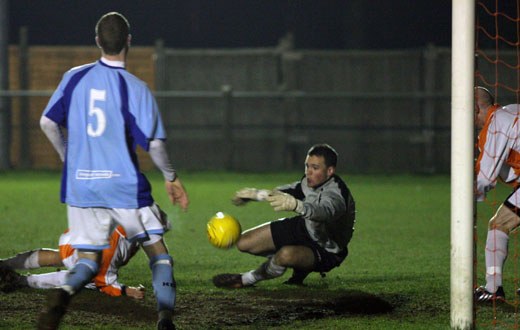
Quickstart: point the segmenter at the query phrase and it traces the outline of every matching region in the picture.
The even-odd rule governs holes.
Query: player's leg
[[[40,249],[38,255],[38,263],[40,267],[60,267],[64,266],[63,262],[61,258],[58,250],[50,249]]]
[[[276,253],[269,264],[264,264],[269,267],[265,268],[273,275],[280,276],[284,273],[287,267],[302,271],[301,278],[301,283],[313,268],[315,263],[315,253],[305,242],[311,244],[312,240],[307,231],[304,219],[300,216],[282,219],[271,223],[271,234],[273,243],[276,248]],[[262,267],[254,273],[257,279],[261,279],[260,272]]]
[[[98,271],[102,250],[109,247],[109,241],[110,233],[105,229],[111,227],[112,221],[110,209],[100,208],[81,208],[69,206],[67,208],[71,246],[78,250],[78,260],[75,266],[71,270],[64,284],[56,289],[52,289],[48,296],[47,302],[40,314],[38,321],[38,329],[55,329],[59,324],[61,319],[65,313],[72,296],[78,292],[88,283],[94,278]]]
[[[78,249],[78,261],[62,285],[54,289],[52,289],[48,296],[47,301],[38,318],[38,329],[56,329],[60,322],[73,295],[77,293],[88,283],[94,278],[98,271],[101,254],[100,252],[87,251]]]
[[[286,284],[291,285],[305,286],[304,281],[307,276],[312,272],[310,271],[302,270],[295,268],[294,267],[291,277],[284,282],[282,283]]]
[[[508,207],[502,204],[497,211],[489,223],[489,228],[487,236],[485,253],[486,267],[486,286],[477,288],[475,293],[477,301],[489,301],[496,298],[501,299],[505,299],[505,295],[502,286],[502,270],[507,256],[509,236],[510,231],[516,228],[520,223],[520,217]]]
[[[307,249],[301,250],[298,246],[287,249],[285,255],[280,255],[279,262],[284,265],[293,268],[293,275],[283,284],[298,285],[304,285],[303,282],[306,277],[312,272],[319,272],[324,277],[325,273],[338,266],[341,264],[348,254],[348,249],[344,249],[334,253],[328,251],[314,242],[307,242],[308,245],[304,247]],[[312,258],[314,265],[310,266],[311,258],[299,253],[301,252],[308,253],[309,249],[314,254],[314,258]]]
[[[78,249],[78,260],[75,266],[71,269],[65,283],[60,287],[65,290],[71,295],[73,295],[80,291],[85,285],[91,282],[98,272],[100,263],[101,261],[102,253],[98,251],[93,251]]]
[[[246,286],[251,286],[260,281],[276,278],[282,276],[289,267],[300,270],[305,273],[301,281],[312,271],[315,263],[315,254],[310,247],[303,246],[284,246],[256,269],[242,274],[222,274],[218,275],[213,278],[213,283],[218,287],[238,288]]]
[[[40,249],[38,250],[33,250],[20,253],[13,257],[0,260],[0,290],[4,292],[11,292],[24,286],[27,286],[39,288],[50,288],[48,287],[40,287],[36,282],[35,286],[31,286],[28,280],[32,275],[21,275],[14,271],[14,269],[23,270],[27,270],[36,269],[42,267],[53,266],[58,267],[63,265],[58,251],[49,249]],[[51,278],[47,283],[56,283]]]
[[[259,268],[242,274],[220,274],[213,277],[213,284],[218,287],[239,288],[245,286],[250,286],[259,281],[280,276],[285,272],[286,267],[277,264],[273,256],[274,253],[285,245],[291,245],[301,240],[301,236],[308,237],[302,217],[295,217],[271,222],[258,226],[243,233],[237,244],[238,250],[256,255],[261,255],[268,256],[268,260],[262,264]]]
[[[19,284],[21,285],[39,289],[49,289],[54,288],[60,286],[64,284],[69,273],[66,269],[61,271],[39,274],[29,274],[20,276]]]
[[[257,269],[251,272],[246,273],[242,278],[244,285],[252,285],[257,282],[275,278],[282,276],[288,267],[299,269],[308,273],[312,271],[315,263],[315,255],[311,248],[304,246],[283,246],[278,250],[274,256],[270,258]]]
[[[70,272],[64,285],[60,287],[71,295],[76,294],[97,275],[102,255],[102,250],[110,247],[110,233],[114,223],[113,219],[112,210],[105,208],[83,208],[68,206],[68,220],[71,246],[77,250],[78,254],[78,260]]]
[[[17,270],[29,270],[36,269],[42,267],[58,267],[63,266],[58,250],[48,249],[39,249],[37,250],[33,250],[20,253],[15,256],[8,258],[4,259],[0,259],[0,263],[7,266]]]
[[[312,249],[306,246],[284,246],[276,252],[273,259],[275,263],[284,267],[296,268],[298,269],[311,271],[314,267],[315,263],[315,255]]]
[[[145,207],[135,210],[117,210],[118,216],[117,221],[125,229],[127,236],[131,239],[139,239],[143,248],[149,259],[149,266],[152,272],[152,283],[157,302],[157,307],[159,316],[159,320],[157,325],[158,329],[175,329],[172,319],[175,304],[176,292],[175,282],[173,272],[173,258],[169,255],[167,247],[161,236],[169,229],[169,223],[166,214],[160,210],[160,208],[155,204],[149,207]]]
[[[276,248],[272,238],[271,227],[271,223],[269,222],[250,229],[243,232],[240,238],[237,243],[237,248],[242,252],[246,252],[255,255],[260,255],[265,256],[273,254]]]
[[[243,232],[237,243],[237,247],[239,251],[261,256],[267,256],[269,261],[276,250],[276,249],[272,236],[271,227],[271,223],[269,222],[250,229]],[[252,270],[243,274],[221,274],[214,276],[212,280],[215,286],[219,287],[236,288],[253,285],[256,282],[253,273],[256,270]]]
[[[160,235],[150,235],[150,240],[142,243],[143,248],[149,259],[149,266],[152,272],[152,284],[157,302],[157,306],[159,321],[158,328],[170,329],[174,328],[172,321],[176,295],[176,285],[173,274],[173,259],[168,253],[167,248]],[[159,240],[154,242],[149,242],[157,239],[158,236]]]

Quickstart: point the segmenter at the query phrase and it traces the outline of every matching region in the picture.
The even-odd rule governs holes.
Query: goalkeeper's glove
[[[232,199],[232,203],[237,206],[241,206],[252,200],[257,201],[265,201],[268,196],[271,192],[267,190],[261,190],[254,188],[244,188],[236,192]]]
[[[270,205],[274,207],[274,211],[293,211],[301,214],[303,210],[303,202],[297,199],[289,194],[278,191],[274,191],[267,199],[270,203]]]

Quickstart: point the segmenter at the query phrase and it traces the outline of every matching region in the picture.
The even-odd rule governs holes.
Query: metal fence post
[[[20,145],[19,147],[20,151],[20,166],[23,168],[28,168],[32,165],[31,152],[31,139],[29,138],[30,132],[30,124],[29,107],[28,96],[20,96]],[[20,28],[19,34],[20,38],[19,43],[19,54],[20,58],[19,75],[20,84],[19,89],[24,91],[29,89],[28,62],[29,62],[28,45],[28,28],[24,26]]]
[[[425,66],[424,81],[424,89],[425,95],[423,116],[423,130],[422,134],[424,139],[424,160],[423,169],[425,173],[434,173],[436,169],[434,161],[435,159],[434,155],[435,151],[435,132],[434,128],[435,122],[435,104],[436,100],[434,97],[435,90],[436,68],[438,55],[435,47],[433,44],[429,44],[424,53]]]
[[[155,43],[155,53],[153,56],[154,61],[155,79],[155,91],[161,91],[168,90],[167,81],[167,75],[166,56],[163,39],[157,39]],[[166,101],[162,98],[157,99],[159,109],[166,109]],[[167,115],[164,112],[163,115]]]
[[[281,145],[283,145],[284,159],[284,168],[291,170],[296,169],[300,165],[301,157],[301,148],[308,144],[308,136],[300,130],[293,128],[298,125],[301,121],[300,111],[299,106],[300,102],[297,97],[291,96],[285,96],[283,99],[283,107],[284,111],[283,122],[283,131]],[[283,81],[280,90],[284,92],[294,92],[298,90],[298,66],[300,65],[302,57],[301,53],[291,51],[281,53],[282,73]]]
[[[10,155],[11,133],[11,111],[9,98],[4,96],[5,97],[0,97],[0,170],[4,170],[10,168]],[[0,90],[9,90],[8,67],[8,0],[0,0]]]
[[[233,114],[232,85],[222,85],[221,88],[223,104],[223,125],[222,125],[224,141],[225,157],[226,162],[225,165],[226,170],[233,170],[234,147],[233,132]]]

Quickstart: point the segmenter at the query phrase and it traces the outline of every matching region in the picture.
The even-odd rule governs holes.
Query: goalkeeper
[[[243,252],[268,258],[258,269],[241,274],[221,274],[213,277],[213,282],[216,287],[238,288],[253,285],[257,282],[282,276],[288,267],[293,269],[293,275],[285,284],[303,285],[303,281],[310,272],[318,272],[322,274],[340,265],[348,253],[347,246],[353,234],[355,218],[355,205],[354,200],[347,186],[335,172],[337,161],[337,152],[328,144],[318,144],[309,149],[305,162],[305,174],[301,180],[275,189],[271,191],[245,188],[237,192],[231,201],[236,205],[243,205],[249,201],[268,201],[275,211],[288,211],[295,212],[296,216],[266,223],[244,232],[237,243],[237,248]]]

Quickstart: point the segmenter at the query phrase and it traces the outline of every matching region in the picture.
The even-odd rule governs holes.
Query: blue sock
[[[168,254],[160,254],[151,258],[149,264],[152,271],[152,282],[157,302],[157,307],[158,311],[173,311],[175,303],[176,291],[176,284],[173,275],[173,259]]]
[[[94,278],[97,273],[99,268],[98,264],[94,261],[89,259],[79,259],[77,263],[74,267],[70,272],[65,282],[64,286],[68,286],[72,290],[71,294],[79,292],[80,290]]]

